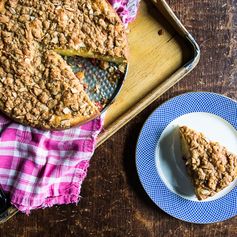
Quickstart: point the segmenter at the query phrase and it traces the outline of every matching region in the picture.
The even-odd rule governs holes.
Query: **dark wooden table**
[[[36,236],[44,237],[51,236],[78,236],[83,237],[94,236],[123,237],[128,236],[141,237],[170,236],[202,236],[206,237],[215,236],[237,236],[237,217],[231,219],[224,222],[208,225],[198,225],[183,222],[167,215],[152,203],[140,185],[135,168],[135,156],[134,152],[137,138],[142,125],[151,112],[163,102],[172,97],[187,91],[210,91],[223,94],[237,100],[237,0],[220,0],[216,1],[202,0],[169,0],[170,5],[187,28],[195,37],[201,48],[201,61],[194,71],[177,84],[97,149],[92,159],[88,174],[81,192],[82,198],[78,205],[66,205],[35,211],[29,216],[20,213],[4,224],[0,225],[0,237],[6,237],[17,236],[21,237]]]

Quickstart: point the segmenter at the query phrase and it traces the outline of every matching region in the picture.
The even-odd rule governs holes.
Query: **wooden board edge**
[[[7,210],[0,214],[0,224],[2,224],[8,220],[15,215],[18,211],[15,207],[12,206],[7,209]]]

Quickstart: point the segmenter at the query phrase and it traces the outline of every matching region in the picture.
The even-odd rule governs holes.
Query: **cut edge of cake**
[[[97,59],[104,61],[117,63],[118,64],[127,63],[127,59],[124,57],[115,57],[117,56],[112,57],[108,55],[105,55],[99,54],[88,49],[84,47],[80,47],[82,48],[76,50],[74,49],[55,49],[54,51],[59,54],[63,56],[78,56],[86,58]]]

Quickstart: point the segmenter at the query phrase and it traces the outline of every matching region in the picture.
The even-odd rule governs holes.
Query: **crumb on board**
[[[88,84],[87,83],[83,83],[83,87],[85,91],[86,90],[88,89]]]
[[[97,83],[95,87],[95,92],[98,93],[99,93],[100,87],[99,83],[98,85]]]
[[[101,110],[102,112],[102,110],[105,106],[106,105],[102,105],[98,100],[96,103],[95,101],[95,104],[100,112]]]
[[[124,31],[128,34],[131,32],[131,29],[128,28]]]
[[[105,61],[100,61],[99,64],[100,68],[104,70],[107,70],[109,67],[109,62]]]
[[[158,30],[158,35],[161,35],[159,36],[163,35],[163,30],[161,29]]]
[[[120,72],[125,73],[126,67],[126,65],[124,64],[120,64],[118,67]]]
[[[79,71],[75,73],[76,77],[81,81],[85,78],[85,73],[83,71]]]
[[[113,73],[115,70],[113,66],[110,66],[108,69],[109,73]]]
[[[100,91],[100,85],[97,83],[91,91],[92,92],[98,94]]]

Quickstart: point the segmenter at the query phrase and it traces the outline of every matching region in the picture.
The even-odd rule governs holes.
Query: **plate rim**
[[[237,214],[237,207],[236,205],[236,210],[234,215],[229,216],[222,218],[219,220],[200,221],[198,220],[189,220],[185,218],[180,218],[169,212],[165,209],[161,207],[157,201],[153,199],[149,193],[149,190],[147,190],[144,184],[145,182],[142,178],[139,171],[138,152],[138,148],[142,133],[144,129],[147,124],[152,118],[157,111],[163,107],[170,103],[174,103],[175,101],[176,100],[185,96],[196,95],[196,96],[200,95],[205,96],[216,96],[216,98],[220,99],[224,99],[228,101],[230,103],[234,104],[237,110],[237,102],[233,99],[228,97],[228,96],[213,92],[201,91],[195,92],[191,91],[193,92],[185,92],[181,94],[175,96],[165,101],[155,108],[146,119],[141,128],[138,137],[136,145],[135,154],[135,161],[136,169],[139,179],[140,182],[145,192],[155,205],[169,215],[177,219],[187,222],[197,224],[208,224],[215,223],[227,220],[232,218],[236,216]],[[220,117],[233,126],[233,127],[237,132],[237,120],[235,124],[236,125],[234,125],[221,116],[214,113],[209,112],[208,113],[216,115]],[[165,128],[161,129],[160,135],[156,141],[155,147],[156,147],[162,133],[166,127],[171,123],[169,121],[165,127]],[[179,198],[184,200],[188,202],[189,203],[194,202],[181,197],[177,194],[172,193],[175,195],[179,196]],[[170,193],[171,191],[166,187],[157,171],[157,174],[159,178],[165,187]],[[192,111],[190,107],[190,111],[181,115],[177,116],[176,118],[185,114],[192,113],[197,111]],[[236,187],[229,192],[232,193],[235,189],[236,193],[237,187]],[[214,201],[204,202],[207,203],[213,203],[215,200]],[[199,111],[197,112],[206,112],[208,111]],[[229,194],[224,195],[228,197]],[[220,198],[216,200],[223,199],[221,198]],[[199,203],[203,203],[201,202],[196,202]],[[175,118],[171,121],[172,122]],[[154,152],[155,154],[155,149]]]

